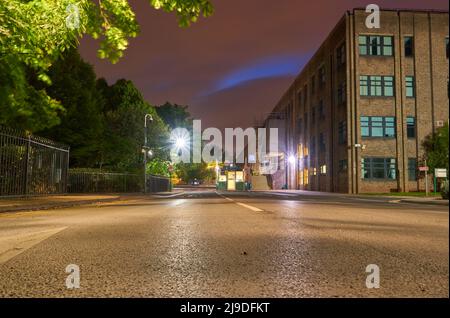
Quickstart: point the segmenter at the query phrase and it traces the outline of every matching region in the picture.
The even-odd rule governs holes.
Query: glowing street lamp
[[[296,159],[294,155],[290,155],[288,158],[289,163],[292,165],[294,165],[296,163]]]
[[[144,151],[143,149],[144,157],[144,193],[147,193],[147,172],[146,174],[147,166],[147,155],[153,156],[152,155],[154,154],[148,148],[148,140],[147,136],[148,132],[148,124],[147,126],[148,121],[153,122],[153,118],[151,114],[146,114],[144,118]]]

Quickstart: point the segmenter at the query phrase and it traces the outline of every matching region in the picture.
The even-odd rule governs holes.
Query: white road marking
[[[235,202],[236,204],[251,210],[257,212],[262,212],[264,211],[260,209],[246,204],[238,202]]]
[[[244,207],[251,210],[255,212],[263,212],[265,211],[258,208],[252,206],[239,202],[236,201],[221,194],[219,194],[216,190],[216,194],[217,194],[227,200],[231,202],[233,202],[240,206]]]
[[[29,249],[37,244],[58,233],[66,229],[68,227],[59,227],[61,228],[56,228],[31,232],[33,233],[28,232],[24,234],[20,233],[12,235],[6,236],[2,236],[0,240],[0,264],[4,263],[9,260],[18,255]]]

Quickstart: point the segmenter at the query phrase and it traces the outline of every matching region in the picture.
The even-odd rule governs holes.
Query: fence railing
[[[67,175],[69,160],[69,147],[41,137],[30,135],[20,131],[0,126],[0,197],[9,196],[21,196],[53,194],[61,194],[66,192],[67,181]]]
[[[50,140],[5,127],[0,125],[0,197],[28,196],[73,193],[130,193],[143,191],[143,179],[141,174],[93,172],[83,171],[77,169],[68,169],[69,163],[69,147]],[[147,192],[165,192],[171,190],[171,183],[169,178],[151,175],[147,175]]]
[[[74,170],[75,171],[69,170],[69,174],[68,193],[129,193],[142,191],[142,176],[137,174],[117,173],[91,172],[82,172]]]
[[[171,190],[171,182],[170,178],[166,177],[151,175],[147,175],[147,190],[149,193],[166,192],[170,192]]]
[[[142,175],[137,174],[119,173],[89,172],[75,170],[69,170],[69,174],[68,193],[130,193],[143,191]],[[149,193],[162,192],[167,192],[171,190],[170,178],[166,177],[151,175],[147,175],[147,190]]]

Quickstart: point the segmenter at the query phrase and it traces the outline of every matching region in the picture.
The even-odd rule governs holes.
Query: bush
[[[444,182],[443,181],[441,188],[441,192],[442,198],[448,200],[449,198],[449,182],[448,180]]]

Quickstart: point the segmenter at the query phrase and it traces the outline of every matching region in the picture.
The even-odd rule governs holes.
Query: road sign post
[[[434,191],[436,194],[437,190],[437,179],[440,178],[447,178],[447,169],[437,168],[436,168],[434,172]]]
[[[425,172],[425,182],[426,192],[426,196],[428,196],[429,192],[429,188],[428,175],[429,167],[427,166],[427,162],[425,159],[425,166],[421,167],[419,167],[419,171],[424,172]]]

